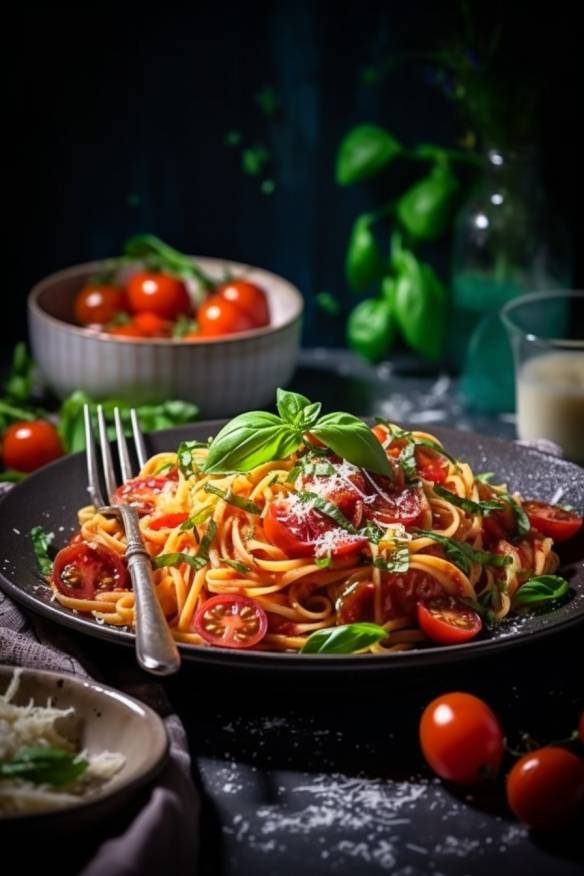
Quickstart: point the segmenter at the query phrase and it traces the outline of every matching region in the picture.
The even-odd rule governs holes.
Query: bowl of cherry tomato
[[[113,398],[136,405],[160,402],[171,397],[197,403],[202,417],[221,417],[262,406],[272,399],[277,386],[286,384],[293,375],[300,339],[303,299],[297,288],[283,278],[265,270],[224,260],[183,255],[149,234],[131,239],[120,258],[74,266],[45,278],[30,291],[28,302],[30,335],[33,354],[48,387],[61,398],[80,388],[95,398]]]

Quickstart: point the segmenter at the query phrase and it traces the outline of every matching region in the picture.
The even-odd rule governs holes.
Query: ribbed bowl
[[[197,403],[202,418],[225,417],[243,410],[261,407],[273,399],[276,387],[288,383],[294,370],[300,339],[303,299],[298,289],[281,277],[264,270],[224,260],[197,257],[198,264],[212,277],[222,278],[226,270],[258,283],[267,293],[271,317],[271,326],[226,337],[195,342],[178,339],[126,339],[93,332],[73,324],[73,302],[76,294],[90,277],[104,270],[108,262],[94,262],[72,267],[46,277],[31,290],[28,300],[29,328],[33,355],[47,385],[60,398],[80,388],[96,399],[114,398],[135,404],[153,403],[171,399],[181,399]]]

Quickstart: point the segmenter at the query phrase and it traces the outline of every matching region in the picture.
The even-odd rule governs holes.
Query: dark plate
[[[32,526],[39,524],[47,531],[54,531],[57,548],[67,542],[76,527],[77,509],[88,501],[84,454],[76,454],[53,463],[14,487],[0,503],[0,586],[15,600],[57,622],[99,638],[120,644],[133,645],[134,635],[128,629],[100,625],[96,621],[77,615],[51,600],[51,589],[39,579],[29,534]],[[385,655],[344,656],[324,655],[315,656],[259,652],[239,652],[196,646],[180,645],[185,659],[214,665],[287,670],[307,670],[317,666],[322,670],[393,670],[444,663],[492,653],[561,631],[584,620],[584,532],[561,549],[562,573],[569,580],[573,593],[571,600],[552,612],[545,614],[532,614],[512,619],[481,639],[459,646],[425,648]],[[471,464],[474,471],[495,471],[498,480],[526,497],[570,504],[579,509],[584,508],[584,468],[525,447],[493,438],[441,428],[432,430],[450,451]],[[147,436],[148,447],[153,453],[175,448],[181,440],[192,439],[205,440],[222,426],[219,420],[171,429]]]

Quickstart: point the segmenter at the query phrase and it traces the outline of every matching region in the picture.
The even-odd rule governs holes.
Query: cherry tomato
[[[415,453],[416,466],[419,473],[424,479],[439,484],[443,483],[446,479],[449,469],[449,463],[447,458],[439,452],[432,449],[421,446],[416,446]]]
[[[324,552],[335,558],[358,552],[368,542],[365,537],[353,535],[334,523],[332,519],[313,508],[306,507],[294,509],[293,504],[295,500],[282,499],[270,504],[263,521],[264,530],[269,541],[291,557],[299,557],[314,556],[319,544],[325,548]]]
[[[5,468],[22,472],[31,472],[63,455],[63,448],[57,430],[53,424],[44,420],[24,421],[11,424],[5,431],[3,443],[3,457]]]
[[[480,632],[482,625],[481,619],[477,613],[452,596],[445,596],[425,601],[419,601],[417,615],[420,628],[433,641],[446,645],[463,643],[475,637]]]
[[[173,529],[183,523],[188,519],[188,514],[183,512],[179,513],[171,513],[165,514],[149,523],[149,528],[153,530],[159,530],[165,528]]]
[[[104,325],[114,320],[119,313],[127,309],[126,295],[123,289],[111,284],[91,284],[81,290],[77,295],[74,302],[74,316],[77,322],[83,325]]]
[[[133,506],[141,517],[153,512],[157,498],[164,490],[172,493],[176,488],[176,479],[170,476],[152,476],[144,478],[135,478],[131,479],[117,489],[113,496],[113,501]]]
[[[252,320],[254,327],[262,327],[269,324],[269,313],[266,293],[259,286],[244,280],[233,280],[222,285],[214,291],[235,305]]]
[[[156,314],[166,320],[174,320],[181,314],[187,314],[191,312],[191,303],[185,286],[181,280],[167,274],[155,272],[133,274],[128,283],[128,299],[130,311],[134,313],[147,312]]]
[[[142,329],[133,321],[124,324],[107,327],[105,330],[108,334],[124,338],[144,339],[146,336]]]
[[[170,337],[172,333],[172,323],[157,314],[152,312],[145,311],[136,314],[132,322],[146,337]]]
[[[484,701],[468,693],[456,692],[438,697],[425,708],[420,724],[420,742],[425,759],[437,775],[446,780],[460,784],[474,784],[496,773],[500,766],[504,749],[503,733],[496,717]]]
[[[251,317],[245,312],[219,294],[212,294],[203,302],[197,313],[197,321],[199,328],[199,334],[206,337],[213,337],[247,331],[256,327]]]
[[[112,551],[100,545],[95,547],[83,542],[68,545],[59,551],[55,559],[51,583],[65,596],[82,599],[93,599],[97,592],[126,589],[128,585],[128,574],[122,559]]]
[[[340,623],[347,624],[364,621],[372,621],[374,616],[374,598],[375,588],[372,580],[361,580],[350,583],[342,589],[335,603],[335,608]]]
[[[506,789],[509,806],[518,819],[537,830],[551,830],[571,822],[584,807],[584,762],[573,753],[557,746],[549,746],[531,752],[516,762],[508,775]]]
[[[561,507],[534,500],[523,502],[523,507],[527,514],[532,526],[544,535],[550,537],[557,542],[562,542],[572,537],[580,530],[584,518],[573,511],[565,510]]]
[[[223,594],[211,598],[204,603],[195,616],[194,627],[197,633],[210,644],[221,647],[241,649],[252,647],[262,640],[267,630],[268,622],[266,613],[262,607],[252,599],[235,594]]]

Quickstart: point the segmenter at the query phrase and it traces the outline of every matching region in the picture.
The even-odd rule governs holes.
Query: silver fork
[[[139,517],[136,509],[115,500],[114,494],[118,486],[115,475],[103,408],[98,406],[97,413],[102,469],[109,501],[105,502],[101,491],[99,466],[90,408],[85,404],[84,416],[86,452],[89,489],[94,504],[101,513],[118,516],[121,520],[126,536],[127,546],[125,555],[135,597],[135,644],[137,661],[144,670],[157,675],[167,675],[175,673],[180,667],[181,659],[175,642],[156,596],[150,557],[144,545],[139,527]],[[114,413],[119,464],[123,482],[133,477],[129,453],[120,412],[116,407]],[[136,453],[141,468],[145,463],[147,455],[136,411],[131,409],[132,429]]]

